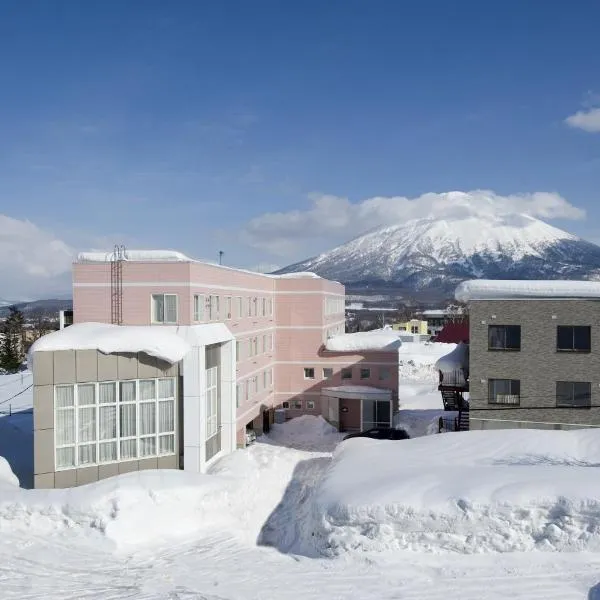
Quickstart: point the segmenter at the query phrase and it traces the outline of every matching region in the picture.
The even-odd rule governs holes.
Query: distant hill
[[[46,299],[13,303],[0,300],[0,317],[6,316],[9,312],[9,307],[14,306],[23,312],[26,317],[41,316],[57,316],[60,310],[68,310],[72,309],[72,299],[68,298],[66,299]]]

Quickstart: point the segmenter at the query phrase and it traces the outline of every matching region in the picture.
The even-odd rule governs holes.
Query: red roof
[[[468,319],[464,321],[456,322],[449,322],[445,324],[443,328],[434,339],[433,341],[437,342],[450,343],[469,342],[469,324]]]

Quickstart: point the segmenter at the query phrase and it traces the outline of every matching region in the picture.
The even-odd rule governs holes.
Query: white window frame
[[[237,318],[243,318],[243,298],[239,295],[236,299],[237,314]]]
[[[193,322],[200,322],[204,321],[205,305],[205,298],[204,294],[194,294],[193,299]]]
[[[288,401],[283,401],[282,404],[282,408],[285,409],[290,409],[290,402]]]
[[[307,380],[314,380],[316,376],[315,369],[314,367],[305,367],[304,369],[303,367],[304,379]],[[312,371],[312,376],[307,372]]]
[[[225,311],[226,315],[225,316],[227,320],[231,320],[233,316],[232,313],[232,297],[230,296],[226,296],[225,299]]]
[[[169,293],[151,293],[150,298],[151,324],[161,324],[172,325],[178,323],[178,318],[179,308],[178,295]],[[175,320],[167,320],[166,299],[168,297],[175,297]],[[155,297],[163,296],[163,320],[158,320],[155,311]]]
[[[218,409],[218,366],[214,366],[206,370],[206,382],[205,386],[206,396],[206,441],[207,441],[219,434]]]
[[[323,367],[323,373],[322,373],[324,381],[325,380],[329,380],[333,378],[333,368],[329,367],[325,367],[324,369]],[[329,376],[328,374],[327,376],[326,372],[330,372]]]
[[[315,410],[315,401],[313,400],[306,400],[306,409],[309,410]]]
[[[157,378],[143,378],[132,380],[115,380],[103,382],[80,382],[72,384],[60,384],[54,385],[54,408],[53,412],[54,430],[54,449],[55,471],[61,471],[82,467],[102,465],[165,456],[172,456],[178,453],[176,432],[178,420],[177,407],[177,377],[159,377]],[[73,410],[74,435],[72,444],[57,444],[57,412]],[[79,408],[95,408],[95,440],[91,442],[79,440]],[[109,407],[115,405],[115,426],[117,437],[99,440],[100,416],[100,407]],[[120,405],[136,404],[135,436],[120,436]],[[140,404],[154,402],[155,408],[155,430],[153,434],[146,434],[140,435]],[[173,429],[168,431],[160,432],[160,403],[173,402]],[[57,408],[57,392],[58,388],[73,388],[73,406]],[[79,386],[94,385],[95,403],[88,405],[79,406]],[[135,382],[136,387],[135,402],[120,402],[121,388],[120,384],[125,382]],[[113,384],[115,388],[115,403],[100,404],[99,387],[104,384]],[[155,389],[154,399],[141,401],[139,391],[140,381],[154,381]],[[74,465],[58,466],[57,455],[59,449],[73,448],[74,456]],[[100,461],[100,444],[116,442],[116,459]],[[136,457],[121,459],[121,441],[136,439]],[[95,462],[81,463],[79,456],[79,447],[95,444]],[[155,437],[155,453],[140,457],[140,439]],[[172,380],[173,396],[166,398],[159,398],[159,384],[161,380]],[[164,436],[173,436],[173,451],[160,452],[160,438]]]
[[[218,321],[220,318],[220,295],[208,295],[208,299],[209,321]]]

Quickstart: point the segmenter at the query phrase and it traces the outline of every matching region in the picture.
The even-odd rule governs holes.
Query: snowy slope
[[[322,276],[348,283],[393,283],[411,289],[451,289],[461,280],[483,277],[493,279],[577,278],[582,279],[600,277],[600,247],[527,215],[514,214],[499,216],[470,216],[448,219],[423,218],[379,228],[319,256],[284,268],[279,272],[313,271]]]

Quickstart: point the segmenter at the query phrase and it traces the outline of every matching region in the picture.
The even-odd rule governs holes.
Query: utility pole
[[[222,258],[224,254],[224,251],[220,250],[219,253],[219,265],[222,265]]]

